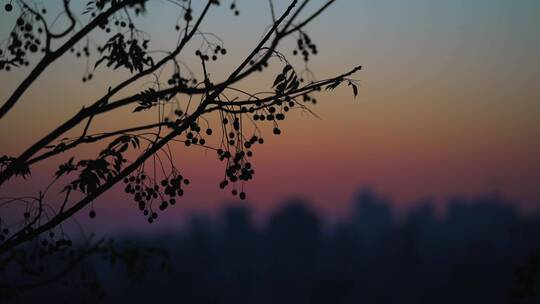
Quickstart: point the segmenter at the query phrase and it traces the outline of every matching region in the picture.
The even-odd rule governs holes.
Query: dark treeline
[[[452,201],[443,217],[437,217],[430,203],[417,207],[398,220],[392,212],[390,204],[369,192],[361,192],[348,218],[329,229],[323,229],[321,218],[302,202],[292,201],[273,214],[264,228],[255,228],[248,208],[244,207],[227,208],[217,221],[202,217],[193,218],[185,231],[148,239],[130,238],[133,243],[166,248],[170,253],[171,272],[162,272],[156,263],[150,265],[148,274],[140,281],[128,283],[123,267],[113,267],[97,258],[92,261],[106,293],[105,302],[128,303],[146,303],[167,299],[179,303],[492,303],[512,303],[515,299],[508,290],[517,285],[516,269],[527,264],[528,257],[540,243],[540,216],[523,216],[509,203],[497,198]],[[59,292],[72,293],[67,303],[76,299],[75,289],[37,289],[23,298]]]

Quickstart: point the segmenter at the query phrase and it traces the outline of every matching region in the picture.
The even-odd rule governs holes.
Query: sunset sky
[[[254,150],[255,179],[246,185],[247,203],[263,215],[288,197],[305,198],[329,218],[343,217],[359,189],[369,187],[405,208],[427,198],[434,198],[440,203],[456,195],[475,196],[496,192],[520,204],[523,210],[537,210],[540,202],[540,37],[540,0],[409,0],[339,0],[306,29],[317,46],[320,54],[312,58],[309,66],[318,79],[335,76],[362,64],[363,70],[352,77],[361,81],[357,99],[346,85],[333,92],[320,94],[319,103],[311,108],[321,119],[295,112],[282,125],[283,135],[274,137],[270,125],[264,125],[266,143]],[[109,86],[120,82],[127,74],[97,68],[96,80],[85,84],[81,83],[86,63],[69,55],[51,66],[0,123],[0,154],[16,155],[61,122],[103,94]],[[215,83],[225,77],[255,45],[271,21],[267,0],[239,0],[240,16],[236,18],[228,8],[229,1],[213,10],[201,29],[215,34],[224,40],[229,55],[207,66]],[[175,163],[192,181],[181,204],[163,215],[164,226],[189,213],[213,211],[234,199],[229,193],[218,188],[224,169],[213,151],[176,145]],[[148,14],[137,23],[152,35],[151,49],[169,49],[176,41],[174,26],[178,13],[163,0],[161,4],[150,5]],[[107,219],[126,217],[126,226],[144,221],[136,207],[119,189],[111,191],[94,203],[95,209]],[[69,152],[50,163],[36,166],[31,180],[16,179],[0,188],[0,197],[39,191],[49,180],[58,163],[74,155]],[[95,132],[154,118],[152,113],[131,115],[132,107],[127,107],[120,112],[95,120]],[[269,90],[279,67],[274,60],[275,67],[239,84],[250,91]],[[24,68],[12,73],[0,72],[0,100],[4,101],[30,69]],[[304,63],[292,54],[295,40],[290,38],[280,48],[300,72]],[[0,20],[0,37],[7,37],[16,16],[2,13]],[[200,77],[202,71],[190,49],[183,58]],[[78,150],[75,155],[95,155],[98,148]],[[148,87],[141,81],[128,92],[136,92]],[[288,1],[278,0],[276,9],[282,13]],[[325,1],[313,1],[312,10]]]

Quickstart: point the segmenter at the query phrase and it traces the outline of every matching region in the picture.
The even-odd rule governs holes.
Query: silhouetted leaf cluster
[[[131,39],[125,40],[124,34],[118,33],[109,39],[105,45],[100,50],[101,53],[108,52],[108,55],[104,55],[96,62],[95,67],[97,67],[101,62],[106,61],[108,68],[112,66],[114,70],[120,67],[124,67],[128,69],[132,72],[136,71],[141,72],[144,68],[144,66],[149,66],[153,65],[153,59],[147,54],[146,49],[147,49],[149,40],[145,40],[141,43],[136,39]]]
[[[160,99],[156,94],[156,90],[152,88],[150,88],[146,90],[139,94],[139,106],[136,107],[133,111],[133,112],[137,112],[150,109],[158,103]]]
[[[278,74],[274,82],[273,86],[275,89],[277,94],[282,94],[289,91],[293,91],[297,89],[300,85],[297,74],[296,73],[291,65],[286,65],[280,74]]]
[[[79,190],[84,193],[91,193],[97,189],[101,184],[108,181],[118,174],[126,160],[122,154],[128,150],[130,143],[134,148],[138,148],[140,144],[139,139],[134,136],[124,135],[117,138],[110,143],[106,149],[102,150],[97,159],[90,159],[80,160],[77,164],[73,164],[73,158],[67,163],[60,165],[57,173],[57,177],[75,170],[80,170],[79,178],[69,184],[64,190]]]
[[[0,172],[4,171],[7,167],[10,167],[13,171],[15,176],[21,176],[24,178],[31,174],[30,168],[27,163],[21,162],[17,159],[18,158],[7,156],[8,155],[4,155],[0,157]]]

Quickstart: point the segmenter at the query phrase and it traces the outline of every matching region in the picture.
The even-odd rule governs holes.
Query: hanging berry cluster
[[[32,53],[42,52],[46,51],[42,44],[43,44],[42,37],[44,32],[42,28],[35,25],[40,22],[42,17],[39,15],[31,12],[26,6],[22,6],[22,11],[20,15],[16,20],[16,24],[11,32],[9,37],[6,42],[8,47],[4,48],[0,48],[0,70],[10,71],[13,68],[20,66],[29,66],[28,55]],[[13,9],[11,2],[5,5],[5,10],[9,12]],[[45,14],[47,10],[43,9],[41,13]]]
[[[297,49],[293,50],[293,55],[297,55],[300,53],[303,57],[304,62],[308,62],[310,58],[310,55],[317,55],[318,51],[317,50],[317,46],[312,42],[310,38],[305,32],[301,31],[299,32],[300,36],[297,41]]]
[[[184,195],[184,191],[183,187],[189,185],[190,181],[182,176],[174,168],[171,176],[164,178],[159,185],[155,180],[150,179],[145,173],[139,172],[123,180],[126,185],[124,191],[127,193],[132,195],[134,200],[138,205],[138,207],[147,218],[148,222],[151,223],[158,218],[158,213],[153,208],[156,200],[161,201],[158,208],[161,212],[169,207],[176,204],[176,196],[180,197]]]
[[[285,114],[282,112],[287,112],[295,106],[295,102],[290,97],[286,99],[291,100],[287,103],[285,103],[279,98],[274,104],[278,107],[272,106],[265,108],[261,108],[257,110],[252,107],[249,108],[249,112],[254,113],[252,117],[254,121],[265,121],[265,120],[276,123],[277,125],[277,121],[285,120]],[[275,129],[273,133],[276,133]],[[278,112],[280,113],[275,113]]]
[[[32,248],[25,262],[30,263],[24,267],[29,267],[37,262],[37,260],[58,252],[61,252],[71,247],[73,243],[63,231],[62,231],[61,227],[56,229],[60,233],[57,233],[53,230],[49,231],[47,235],[43,234],[37,241],[38,246]],[[38,199],[23,198],[18,200],[26,204],[26,209],[23,213],[23,217],[24,219],[22,223],[25,228],[19,233],[27,233],[31,232],[35,219],[39,216],[41,212],[38,208],[44,208]],[[0,217],[0,243],[10,238],[10,230],[7,224],[3,222]],[[42,267],[41,265],[37,271],[42,272]]]
[[[231,183],[233,184],[232,195],[239,195],[240,199],[245,200],[247,195],[244,191],[244,183],[252,179],[255,172],[251,163],[248,159],[253,156],[253,145],[265,143],[263,139],[256,135],[251,136],[249,139],[244,136],[242,128],[241,114],[231,114],[227,117],[226,115],[221,121],[224,137],[222,141],[221,147],[217,150],[217,154],[220,161],[226,161],[226,166],[224,179],[220,182],[219,186],[223,189]],[[236,182],[241,182],[241,186],[237,189]]]
[[[168,80],[167,82],[169,85],[182,87],[186,87],[190,83],[194,85],[197,84],[197,80],[191,72],[190,78],[186,78],[182,77],[179,70],[177,69]]]
[[[19,267],[25,272],[39,277],[54,267],[47,267],[49,261],[46,257],[52,257],[56,256],[63,259],[70,258],[73,251],[67,249],[72,249],[73,245],[72,241],[63,234],[61,236],[57,236],[52,230],[48,235],[35,239],[36,245],[26,249],[29,251],[21,250],[12,252],[11,258],[16,261]],[[59,256],[56,254],[62,254]]]
[[[89,45],[89,41],[87,40],[86,44],[83,48],[78,47],[74,47],[70,48],[70,52],[74,54],[77,58],[81,58],[82,56],[86,57],[87,64],[86,65],[86,70],[84,75],[82,79],[82,82],[86,82],[92,80],[93,78],[93,73],[92,73],[88,63],[89,63],[91,53],[90,52]]]
[[[239,16],[240,12],[237,7],[236,1],[234,0],[231,4],[229,8],[233,12],[235,16]]]
[[[34,254],[29,257],[35,258],[36,253],[38,258],[42,258],[49,255],[66,250],[71,247],[72,247],[73,243],[70,239],[69,240],[65,234],[57,238],[55,232],[49,232],[49,239],[43,237],[39,242],[40,246],[38,250]]]
[[[4,8],[6,12],[11,12],[13,10],[13,6],[11,2],[10,0],[10,2],[5,4]]]
[[[186,139],[184,142],[185,146],[198,145],[204,146],[206,144],[206,140],[201,134],[201,127],[195,122],[191,124],[190,123],[189,131],[187,131],[186,135]],[[207,135],[211,135],[213,130],[209,128],[205,131]]]
[[[227,50],[221,46],[220,45],[216,45],[212,43],[208,43],[208,45],[204,51],[198,50],[195,53],[195,55],[200,57],[201,59],[205,61],[209,61],[211,58],[214,62],[215,61],[217,60],[219,55],[225,55],[227,54]],[[212,53],[212,55],[208,54]]]

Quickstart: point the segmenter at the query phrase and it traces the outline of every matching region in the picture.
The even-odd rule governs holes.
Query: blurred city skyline
[[[540,228],[540,214],[521,216],[515,206],[496,197],[476,199],[457,199],[448,203],[448,213],[438,217],[432,205],[423,204],[398,217],[389,201],[370,191],[363,191],[356,196],[347,216],[329,226],[308,201],[293,199],[271,212],[267,223],[259,225],[253,215],[253,208],[247,205],[223,207],[215,218],[205,214],[191,216],[183,229],[173,228],[152,233],[130,232],[114,236],[114,244],[118,251],[135,253],[125,262],[120,253],[114,263],[101,255],[88,259],[84,265],[86,281],[92,282],[95,277],[103,289],[105,303],[181,300],[188,303],[357,303],[535,303],[534,293],[529,284],[534,282],[527,274],[535,269],[534,262],[540,258],[537,251]],[[22,303],[54,294],[59,301],[83,297],[89,301],[101,291],[81,286],[79,272],[73,271],[61,279],[59,283],[31,290],[21,296]],[[65,261],[53,256],[46,264],[46,271],[53,271]],[[24,276],[14,275],[14,282],[24,282]],[[154,254],[145,255],[146,248],[153,249]]]

